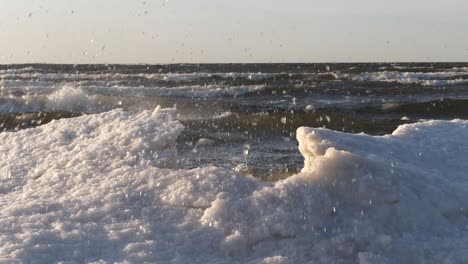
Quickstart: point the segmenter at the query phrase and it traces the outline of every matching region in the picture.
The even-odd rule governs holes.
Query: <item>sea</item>
[[[236,168],[246,174],[265,180],[273,180],[286,177],[299,171],[303,164],[303,159],[297,149],[296,130],[300,126],[321,127],[344,132],[377,135],[389,134],[400,125],[427,119],[466,119],[468,115],[468,63],[320,63],[316,64],[182,64],[160,65],[61,65],[41,64],[0,66],[0,131],[9,131],[31,127],[57,119],[106,111],[116,108],[134,112],[153,109],[157,106],[177,108],[178,118],[186,128],[177,140],[178,158],[178,167],[186,169],[207,165]]]
[[[70,264],[75,263],[210,263],[286,264],[291,263],[356,264],[468,263],[468,63],[363,63],[323,64],[183,64],[161,65],[58,65],[40,64],[0,66],[0,263]]]

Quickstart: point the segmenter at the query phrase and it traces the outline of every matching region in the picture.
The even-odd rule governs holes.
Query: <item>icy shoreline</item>
[[[54,121],[42,126],[13,133],[0,133],[0,263],[93,263],[309,263],[465,263],[468,259],[468,178],[465,173],[468,169],[468,120],[434,121],[401,126],[391,135],[379,137],[341,133],[324,129],[300,128],[297,134],[299,148],[305,159],[305,165],[301,173],[273,183],[258,182],[233,171],[212,167],[183,170],[174,170],[176,161],[175,140],[184,127],[175,119],[175,109],[158,109],[153,112],[145,111],[135,114],[114,110],[104,113]]]

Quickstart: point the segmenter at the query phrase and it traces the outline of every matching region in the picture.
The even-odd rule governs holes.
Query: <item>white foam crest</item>
[[[5,75],[16,74],[21,74],[33,71],[36,70],[32,67],[25,67],[27,68],[14,69],[10,69],[0,70],[0,78]]]
[[[140,76],[145,76],[150,79],[154,79],[170,81],[186,81],[195,80],[203,78],[219,77],[224,78],[240,78],[252,80],[261,80],[270,78],[275,75],[270,73],[266,73],[236,72],[231,72],[225,73],[221,72],[217,73],[199,72],[194,73],[172,73],[150,74],[143,74]]]
[[[141,78],[168,81],[190,81],[205,78],[219,77],[222,78],[240,78],[252,80],[261,80],[270,78],[279,73],[272,74],[272,73],[235,72],[216,72],[212,73],[206,72],[184,73],[140,73],[136,74],[118,73],[101,73],[97,74],[93,73],[52,73],[34,72],[33,69],[28,70],[6,70],[0,71],[0,79],[11,79],[18,78],[29,79],[52,80],[59,79],[75,81],[76,80],[126,80],[137,77]]]
[[[91,96],[84,92],[82,89],[69,86],[65,86],[55,91],[51,94],[47,96],[46,108],[50,110],[60,110],[72,112],[78,112],[87,113],[98,112],[104,110],[100,105],[100,103],[95,96]]]
[[[24,79],[49,80],[53,80],[60,79],[73,81],[82,79],[87,80],[113,79],[123,79],[134,76],[139,76],[134,74],[106,73],[101,73],[97,74],[91,73],[55,73],[39,72],[35,72],[33,68],[29,70],[24,70],[20,71],[14,70],[10,70],[0,71],[0,78],[5,79],[13,79],[20,78]]]
[[[42,90],[46,90],[55,89],[55,85],[51,83],[42,81],[30,80],[21,80],[3,79],[2,82],[2,89],[6,91],[9,90],[9,91],[16,90],[21,91]]]
[[[452,69],[455,71],[466,72],[468,72],[468,67],[453,67]]]
[[[109,263],[191,263],[195,260],[204,263],[304,263],[308,262],[331,263],[463,263],[466,259],[466,230],[468,186],[466,157],[468,153],[468,121],[435,121],[401,126],[391,135],[379,137],[346,134],[323,129],[300,128],[297,134],[300,150],[306,161],[302,172],[287,179],[269,183],[247,178],[234,171],[213,167],[199,168],[192,170],[174,170],[175,153],[174,144],[183,127],[174,118],[175,110],[158,108],[152,113],[147,111],[132,114],[117,110],[104,113],[54,121],[40,127],[0,135],[0,257],[3,262],[25,262],[48,263],[56,261],[86,263],[99,261]]]
[[[8,96],[0,97],[0,113],[18,113],[29,112],[52,111],[65,111],[79,113],[91,113],[102,112],[113,108],[113,105],[106,105],[99,100],[97,95],[89,95],[84,91],[82,89],[69,86],[64,86],[59,89],[52,89],[52,92],[46,96],[40,95],[28,94],[20,97]],[[6,92],[11,92],[11,90],[7,90]]]
[[[426,86],[439,86],[459,84],[468,83],[468,78],[462,78],[468,76],[468,72],[459,71],[437,72],[424,73],[420,72],[403,72],[384,71],[380,72],[369,72],[355,75],[351,74],[347,74],[341,75],[345,78],[353,80],[362,81],[372,81],[395,82],[406,84],[418,84]]]
[[[194,85],[192,86],[162,87],[125,87],[121,86],[105,87],[97,87],[87,88],[88,90],[92,90],[98,93],[106,93],[116,95],[145,96],[165,96],[188,97],[193,97],[204,98],[224,96],[240,96],[258,92],[264,90],[265,86],[261,85],[232,86],[228,85]]]

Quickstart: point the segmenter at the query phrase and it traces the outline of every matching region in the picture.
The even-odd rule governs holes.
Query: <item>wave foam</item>
[[[60,110],[72,112],[95,112],[98,102],[94,97],[90,96],[80,89],[68,86],[64,86],[64,87],[54,92],[47,97],[48,99],[46,106],[48,109],[55,110]]]
[[[261,85],[232,86],[228,85],[194,85],[192,86],[162,87],[128,87],[122,86],[89,88],[87,89],[96,93],[117,95],[134,96],[155,96],[168,97],[172,96],[177,97],[200,98],[205,98],[225,96],[235,97],[258,92],[264,90],[265,86]]]
[[[373,81],[392,82],[396,82],[406,84],[418,84],[426,86],[441,86],[448,85],[461,84],[468,83],[468,73],[463,71],[441,72],[432,72],[428,73],[416,72],[402,72],[385,71],[381,72],[369,72],[355,75],[345,74],[344,75],[345,78],[357,81]]]

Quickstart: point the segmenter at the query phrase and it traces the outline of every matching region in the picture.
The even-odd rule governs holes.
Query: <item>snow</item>
[[[175,119],[175,109],[157,109],[152,112],[129,113],[119,110],[55,121],[36,128],[0,134],[0,263],[145,263],[466,263],[468,259],[468,178],[465,173],[468,169],[468,120],[434,121],[401,126],[391,135],[376,137],[363,134],[353,135],[317,128],[298,128],[299,149],[305,158],[303,171],[286,179],[274,182],[261,182],[229,169],[206,167],[189,170],[176,170],[175,140],[184,127]]]

